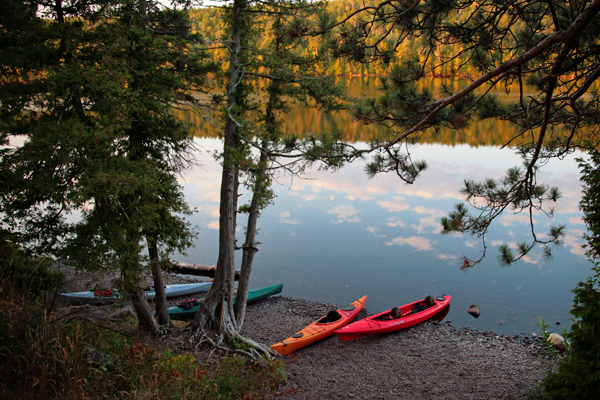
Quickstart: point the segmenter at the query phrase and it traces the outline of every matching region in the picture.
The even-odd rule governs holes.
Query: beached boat
[[[167,298],[187,295],[200,292],[207,291],[211,288],[213,282],[199,282],[195,283],[181,284],[165,285],[165,293]],[[89,291],[66,293],[61,294],[72,300],[79,300],[83,302],[87,300],[104,300],[108,301],[117,299],[122,296],[118,291],[110,289],[105,290]],[[154,290],[145,291],[145,295],[148,300],[154,299],[156,294]]]
[[[272,348],[282,355],[287,355],[297,350],[330,336],[338,329],[346,325],[352,321],[364,307],[367,296],[365,296],[360,299],[346,306],[342,307],[335,311],[331,311],[324,317],[312,323],[290,337],[280,342],[270,346]]]
[[[195,293],[208,291],[212,286],[212,282],[204,282],[200,283],[192,283],[186,284],[166,285],[165,288],[165,293],[167,298],[183,296]],[[155,291],[149,291],[145,293],[147,300],[153,300],[155,297]]]
[[[176,320],[183,320],[192,319],[197,312],[200,304],[205,300],[203,299],[193,299],[181,303],[176,306],[168,308],[168,312],[171,319]],[[282,292],[283,284],[277,284],[275,285],[249,290],[248,294],[247,305],[265,298]]]
[[[356,339],[367,335],[385,333],[407,328],[429,319],[442,311],[449,305],[452,296],[444,295],[433,298],[432,296],[398,307],[394,308],[350,324],[335,331],[336,335],[341,339],[345,341]],[[426,300],[432,301],[430,307],[424,304]]]

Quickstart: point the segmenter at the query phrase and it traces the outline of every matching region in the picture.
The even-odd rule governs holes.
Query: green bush
[[[596,262],[593,268],[594,274],[584,282],[580,282],[573,291],[575,295],[573,307],[571,311],[574,322],[567,336],[571,343],[569,350],[556,369],[550,371],[547,376],[541,383],[541,397],[545,399],[600,399],[600,263]]]
[[[54,289],[63,276],[54,270],[49,260],[30,257],[15,245],[5,241],[0,244],[0,399],[91,398],[146,399],[150,398],[173,399],[258,399],[270,396],[286,378],[281,361],[271,361],[259,366],[242,357],[226,355],[210,364],[189,353],[178,353],[168,350],[162,351],[118,332],[123,326],[105,326],[106,321],[95,321],[70,310],[49,314],[46,310],[44,293]]]
[[[587,227],[587,232],[583,235],[587,243],[583,247],[587,249],[586,254],[593,259],[598,259],[600,256],[600,152],[596,150],[589,150],[590,161],[579,158],[578,160],[582,175],[581,179],[583,195],[579,207],[584,212],[583,219]]]
[[[243,357],[227,355],[210,363],[197,359],[197,355],[189,353],[178,353],[168,350],[161,351],[147,343],[142,342],[117,332],[121,327],[79,316],[77,312],[69,310],[60,314],[47,314],[41,299],[29,298],[16,291],[6,291],[12,295],[0,297],[0,399],[92,398],[147,399],[151,398],[178,399],[258,399],[270,396],[285,378],[282,361],[270,361],[260,367]]]
[[[39,296],[49,291],[54,290],[59,283],[64,279],[64,274],[56,270],[49,259],[41,257],[32,257],[24,251],[18,246],[8,241],[0,240],[0,280],[4,290],[14,290],[32,296]]]

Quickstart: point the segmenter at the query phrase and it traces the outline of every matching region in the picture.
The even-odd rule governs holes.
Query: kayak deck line
[[[331,311],[325,316],[314,322],[292,335],[288,338],[269,346],[282,355],[286,355],[332,335],[336,330],[346,325],[352,321],[364,307],[367,296],[365,296],[360,299],[346,306],[341,307],[335,311]]]
[[[386,333],[408,328],[431,318],[438,314],[448,307],[452,296],[446,295],[423,299],[379,313],[348,325],[335,331],[336,335],[341,339],[345,341],[353,340],[368,335]],[[431,301],[431,306],[423,306],[426,300]]]

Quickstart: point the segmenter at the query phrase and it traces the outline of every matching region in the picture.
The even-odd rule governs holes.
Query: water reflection
[[[544,166],[537,180],[560,188],[563,196],[555,207],[555,216],[552,220],[539,213],[534,216],[537,233],[545,232],[550,224],[565,224],[568,232],[563,249],[556,252],[554,263],[544,263],[538,250],[513,267],[501,269],[495,258],[498,246],[505,243],[511,246],[530,237],[529,221],[521,215],[508,213],[496,222],[487,236],[488,256],[480,266],[464,274],[457,269],[461,255],[474,258],[481,253],[481,241],[469,236],[440,236],[440,221],[463,196],[460,192],[465,179],[500,178],[511,166],[520,165],[521,160],[511,149],[499,149],[492,138],[502,137],[502,124],[472,126],[474,132],[441,132],[436,143],[423,143],[412,148],[413,158],[426,160],[429,166],[413,185],[407,185],[391,174],[367,178],[360,163],[349,164],[337,173],[309,169],[303,180],[280,175],[274,188],[276,195],[275,204],[264,211],[259,222],[260,251],[256,255],[252,281],[254,287],[284,282],[283,295],[336,304],[345,304],[365,294],[369,296],[366,307],[371,313],[386,310],[397,304],[404,304],[425,293],[446,293],[452,296],[453,308],[447,314],[455,326],[511,334],[537,332],[536,322],[539,315],[547,321],[560,321],[568,327],[572,292],[576,283],[589,275],[589,265],[584,256],[582,235],[585,230],[578,207],[581,194],[576,157],[583,154],[578,153]],[[196,137],[200,167],[182,179],[187,201],[199,210],[190,221],[201,228],[195,249],[190,249],[187,257],[177,256],[178,260],[208,265],[216,264],[220,167],[209,153],[223,147],[212,125],[198,125],[202,137]],[[343,115],[330,116],[297,109],[289,114],[289,129],[300,132],[332,126],[346,127],[349,137],[359,140],[376,127],[362,127]],[[466,312],[474,302],[486,311],[476,321]],[[237,218],[240,224],[238,240],[242,240],[244,215]],[[246,192],[239,201],[243,205],[250,198]]]
[[[264,211],[259,222],[259,252],[256,256],[252,280],[255,287],[284,282],[284,295],[342,305],[366,294],[370,296],[365,307],[371,312],[383,311],[397,304],[404,304],[425,293],[446,293],[452,296],[453,306],[450,318],[456,327],[469,326],[475,329],[511,334],[537,332],[536,322],[539,315],[547,321],[568,321],[573,287],[588,275],[589,267],[583,255],[581,235],[585,229],[577,205],[581,196],[576,161],[572,158],[547,165],[540,173],[540,180],[561,188],[563,197],[557,205],[553,221],[536,214],[536,228],[543,232],[550,223],[563,223],[569,228],[564,248],[555,253],[555,262],[544,263],[538,250],[514,267],[500,268],[495,258],[497,246],[504,243],[512,245],[529,237],[529,224],[521,216],[509,213],[494,225],[488,236],[489,255],[480,266],[464,274],[458,271],[459,258],[463,255],[474,257],[481,251],[481,242],[470,236],[441,236],[439,220],[461,198],[460,189],[464,178],[498,177],[520,160],[512,152],[493,147],[473,148],[469,146],[423,145],[414,148],[418,156],[426,159],[431,167],[412,185],[405,185],[392,175],[381,175],[368,180],[359,164],[349,164],[336,174],[311,169],[303,180],[281,176],[274,188],[277,196],[275,204]],[[216,264],[220,167],[208,153],[221,147],[219,139],[195,139],[201,150],[197,156],[202,166],[183,180],[185,195],[191,206],[200,209],[190,221],[201,228],[195,249],[190,249],[188,257],[177,257],[182,261],[211,265]],[[467,313],[468,307],[475,302],[486,312],[476,321]],[[237,217],[240,225],[238,240],[242,240],[244,216]],[[240,205],[248,201],[246,192],[240,200]]]
[[[343,112],[335,113],[326,113],[313,109],[307,109],[300,105],[292,106],[291,111],[284,115],[286,133],[302,136],[309,133],[326,132],[338,132],[346,142],[366,142],[376,139],[382,140],[391,137],[387,130],[377,125],[365,125],[354,120],[351,114]],[[467,144],[472,147],[491,146],[503,146],[516,136],[519,131],[512,125],[505,121],[494,120],[474,121],[461,131],[442,126],[438,130],[430,129],[418,138],[420,143],[434,143],[455,146],[462,144]],[[207,124],[197,113],[180,110],[174,111],[190,125],[192,135],[203,138],[211,137],[216,138],[222,133],[221,119],[213,114],[211,122]],[[381,79],[373,77],[364,77],[344,80],[349,95],[357,99],[364,97],[378,97],[381,93]],[[489,92],[504,102],[513,102],[519,100],[519,90],[515,84],[506,88],[495,88]],[[435,94],[440,92],[442,80],[437,78],[423,79],[420,84],[421,88],[426,87]],[[589,143],[597,143],[596,135],[587,136],[587,129],[581,129],[573,140],[575,144],[579,138],[583,138]],[[470,82],[466,80],[455,79],[448,86],[455,91],[459,90]],[[522,143],[517,139],[512,141],[512,145],[517,146]],[[554,128],[549,130],[548,136],[552,135]],[[529,91],[525,89],[524,96],[528,95]],[[561,134],[560,129],[556,128],[556,133]],[[480,88],[478,92],[483,92],[485,88]]]
[[[443,309],[438,313],[431,318],[430,317],[430,321],[432,321],[436,323],[441,323],[449,313],[450,309],[450,304],[448,304],[448,306]]]

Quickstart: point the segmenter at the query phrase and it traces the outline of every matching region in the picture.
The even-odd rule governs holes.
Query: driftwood
[[[186,263],[176,262],[171,261],[169,270],[174,273],[185,274],[191,275],[198,276],[214,277],[216,270],[216,266],[208,266],[193,264]],[[240,271],[235,271],[235,280],[239,280]]]

